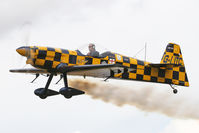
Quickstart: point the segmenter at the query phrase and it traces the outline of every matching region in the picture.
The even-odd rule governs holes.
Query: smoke
[[[114,104],[118,106],[129,105],[135,106],[136,107],[144,111],[151,112],[158,112],[166,115],[170,117],[172,117],[184,119],[199,119],[199,107],[192,104],[186,99],[182,97],[177,97],[176,95],[169,93],[162,92],[158,91],[152,87],[136,87],[136,88],[132,86],[131,87],[119,85],[119,83],[115,84],[111,84],[111,83],[88,80],[76,79],[71,79],[69,83],[70,83],[70,86],[84,91],[94,99],[100,99],[106,102],[109,102]]]

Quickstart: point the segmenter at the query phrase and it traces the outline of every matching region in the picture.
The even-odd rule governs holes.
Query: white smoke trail
[[[96,99],[100,99],[106,102],[109,102],[114,104],[118,106],[127,105],[131,105],[148,112],[157,112],[162,113],[168,116],[173,117],[185,119],[199,119],[199,106],[195,106],[187,101],[190,101],[182,97],[177,97],[173,94],[160,92],[151,87],[146,87],[134,88],[132,87],[120,86],[118,82],[117,86],[114,84],[101,82],[97,81],[94,82],[91,80],[73,79],[69,82],[72,87],[83,90],[84,91],[93,98]]]

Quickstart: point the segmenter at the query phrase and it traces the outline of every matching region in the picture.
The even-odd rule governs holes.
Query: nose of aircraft
[[[26,56],[26,55],[28,51],[28,47],[22,46],[24,47],[20,47],[15,50],[21,55],[24,56]]]

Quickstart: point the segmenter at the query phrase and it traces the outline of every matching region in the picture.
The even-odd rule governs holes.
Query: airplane
[[[105,78],[104,82],[105,81],[111,78],[114,79],[119,79],[130,80],[143,81],[157,83],[161,83],[170,85],[173,90],[173,93],[176,94],[177,90],[174,85],[179,86],[184,86],[188,87],[189,85],[188,79],[180,47],[178,44],[173,43],[169,43],[167,46],[160,63],[152,63],[144,61],[112,52],[108,51],[102,53],[97,56],[91,56],[82,54],[79,50],[69,50],[65,49],[48,47],[32,46],[27,46],[19,47],[16,51],[22,56],[27,58],[26,64],[29,64],[33,66],[33,68],[11,69],[10,72],[19,73],[26,73],[35,74],[36,78],[32,82],[39,77],[39,75],[45,74],[49,76],[46,84],[44,88],[35,89],[34,93],[42,99],[52,96],[60,94],[66,98],[70,98],[73,96],[84,94],[85,92],[68,86],[67,75],[76,75],[85,77],[88,76],[92,77]],[[49,86],[52,80],[53,76],[57,76],[55,75],[60,75],[60,79],[57,83],[63,78],[64,83],[64,87],[57,91],[49,89]]]

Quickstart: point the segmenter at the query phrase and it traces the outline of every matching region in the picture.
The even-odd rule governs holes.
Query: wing
[[[124,66],[117,64],[101,64],[97,65],[86,65],[70,66],[64,66],[62,69],[62,71],[66,71],[68,75],[73,75],[84,76],[101,77],[107,77],[111,75],[111,70],[119,69],[124,68]],[[47,74],[51,73],[49,71],[45,69],[29,68],[25,68],[23,69],[11,69],[10,72],[18,73],[22,73],[39,74]],[[63,73],[61,72],[59,70],[55,71],[52,71],[58,74],[59,74]]]
[[[21,69],[13,69],[9,70],[10,72],[17,73],[26,73],[35,74],[40,73],[41,74],[45,74],[50,73],[48,71],[44,69],[30,68],[25,68]]]

